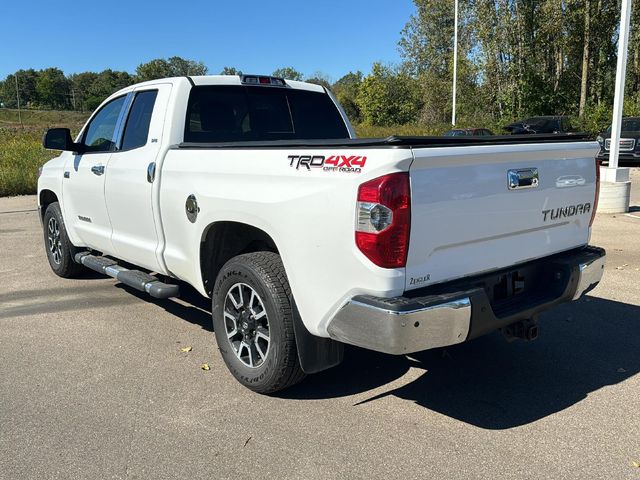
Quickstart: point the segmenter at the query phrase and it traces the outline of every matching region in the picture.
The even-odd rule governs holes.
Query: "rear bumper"
[[[561,303],[577,299],[597,285],[603,274],[605,259],[605,250],[595,247],[585,247],[488,274],[408,292],[403,297],[383,298],[368,296],[356,296],[341,309],[329,323],[328,332],[332,339],[369,349],[392,354],[404,354],[461,343],[519,321],[532,318],[541,312]],[[496,298],[495,289],[505,279],[528,279],[532,282],[527,290],[503,299]]]

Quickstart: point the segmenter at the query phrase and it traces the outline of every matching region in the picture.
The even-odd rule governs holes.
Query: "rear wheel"
[[[69,240],[61,212],[60,207],[58,202],[53,202],[46,208],[43,221],[44,233],[44,242],[48,260],[52,270],[57,275],[64,278],[69,278],[77,276],[82,271],[82,266],[76,263],[73,258],[76,250]]]
[[[290,303],[290,288],[279,255],[269,252],[257,252],[234,257],[225,264],[218,275],[212,297],[213,306],[212,310],[214,329],[219,349],[229,370],[238,381],[250,389],[260,393],[271,393],[284,389],[301,381],[304,377],[298,358],[293,327],[292,309]]]

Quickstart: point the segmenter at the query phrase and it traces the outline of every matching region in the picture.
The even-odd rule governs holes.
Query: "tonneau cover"
[[[184,142],[172,147],[180,149],[203,149],[286,148],[290,147],[301,148],[337,147],[358,148],[369,148],[373,147],[386,148],[420,148],[458,146],[503,145],[579,142],[591,139],[587,133],[572,133],[570,134],[539,134],[488,136],[389,136],[385,138],[328,139],[296,140],[252,141],[205,143]]]

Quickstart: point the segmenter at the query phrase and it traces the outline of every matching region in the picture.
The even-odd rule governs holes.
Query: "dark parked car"
[[[570,133],[574,132],[568,116],[540,116],[538,117],[533,117],[507,125],[503,128],[512,134],[536,134]]]
[[[621,132],[621,136],[619,146],[619,154],[618,159],[619,163],[630,162],[640,162],[640,117],[626,117],[622,119]],[[606,131],[602,132],[597,138],[601,148],[596,158],[600,161],[609,162],[609,157],[611,130],[611,126],[609,126]]]
[[[453,129],[448,131],[444,133],[444,136],[480,136],[495,135],[490,130],[483,128],[459,128]]]

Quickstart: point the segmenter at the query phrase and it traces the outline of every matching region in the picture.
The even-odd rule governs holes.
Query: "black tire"
[[[77,276],[82,270],[82,266],[76,263],[73,258],[76,252],[75,248],[71,243],[68,237],[58,201],[48,205],[45,211],[43,221],[44,243],[48,261],[54,273],[59,276],[65,278],[71,278]]]
[[[212,297],[212,316],[218,347],[227,366],[234,377],[242,384],[253,391],[265,394],[283,390],[301,381],[305,376],[299,362],[294,332],[292,308],[290,302],[290,287],[279,255],[269,252],[257,252],[237,256],[228,261],[222,268],[217,277]],[[260,332],[266,332],[269,339],[265,345],[264,333],[260,336]],[[235,325],[237,333],[230,337]]]

